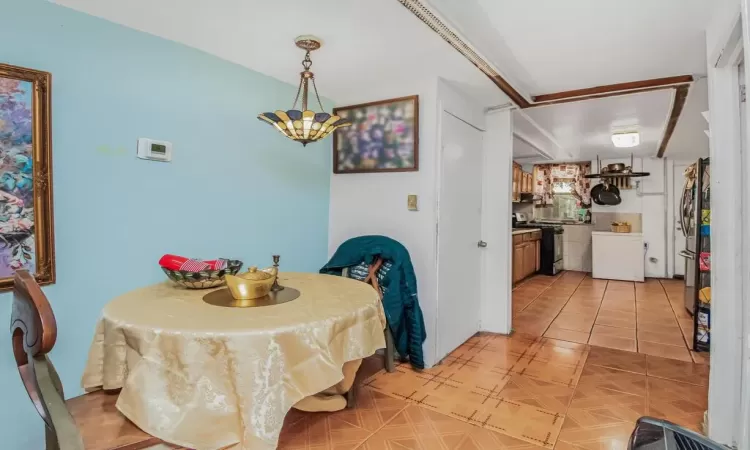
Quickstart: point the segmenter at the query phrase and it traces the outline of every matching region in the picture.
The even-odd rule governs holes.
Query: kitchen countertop
[[[541,231],[541,229],[539,228],[525,228],[521,229],[515,229],[512,231],[512,235],[516,235],[534,232],[537,231]]]
[[[638,232],[625,233],[621,233],[605,231],[594,231],[593,230],[592,235],[596,235],[615,236],[642,236],[642,233]]]

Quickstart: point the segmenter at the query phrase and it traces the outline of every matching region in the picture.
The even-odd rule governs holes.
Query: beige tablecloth
[[[207,304],[201,299],[209,290],[192,290],[177,288],[170,281],[129,292],[106,304],[92,344],[82,382],[84,389],[122,389],[116,407],[145,431],[166,441],[201,450],[228,447],[242,449],[275,449],[286,412],[299,400],[333,386],[341,380],[343,363],[369,356],[384,345],[385,316],[377,294],[369,285],[350,279],[319,274],[281,273],[280,284],[298,289],[302,293],[298,299],[284,304],[257,308],[225,308]]]

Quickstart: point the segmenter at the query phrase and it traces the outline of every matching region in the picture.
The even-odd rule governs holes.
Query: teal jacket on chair
[[[390,268],[381,272],[378,276],[380,286],[383,293],[383,306],[390,329],[393,336],[396,349],[402,357],[408,357],[412,366],[420,369],[424,368],[423,350],[422,345],[426,338],[426,334],[423,316],[418,300],[416,278],[408,251],[401,243],[384,236],[363,236],[350,239],[341,244],[331,259],[319,272],[325,274],[341,275],[344,268],[354,267],[362,263],[371,264],[380,256],[384,261],[384,265],[389,262]]]

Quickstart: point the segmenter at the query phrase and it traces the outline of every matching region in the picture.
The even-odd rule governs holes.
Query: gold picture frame
[[[4,64],[0,64],[0,108],[0,128],[0,291],[10,290],[13,286],[13,274],[7,272],[22,269],[30,270],[40,285],[52,284],[56,281],[52,184],[51,111],[51,74],[47,72]],[[7,112],[14,108],[13,115]]]
[[[354,105],[333,108],[333,114],[352,121],[352,126],[340,128],[333,132],[333,170],[335,174],[391,172],[410,172],[419,170],[419,95],[414,95]]]

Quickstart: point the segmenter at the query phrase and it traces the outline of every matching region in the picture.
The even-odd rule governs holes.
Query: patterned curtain
[[[553,201],[552,171],[553,165],[547,164],[545,165],[535,165],[534,170],[535,185],[534,186],[534,193],[535,205],[544,206],[552,205]]]
[[[576,165],[574,176],[574,183],[572,195],[580,202],[581,207],[589,208],[591,204],[591,199],[590,195],[591,187],[591,180],[584,178],[585,175],[589,175],[591,172],[591,163],[582,163]]]
[[[591,164],[587,162],[576,164],[554,164],[536,165],[534,170],[535,184],[534,188],[535,204],[539,206],[552,206],[554,197],[553,186],[556,181],[561,182],[570,182],[572,179],[572,190],[571,194],[579,201],[582,207],[588,208],[591,202],[590,195],[591,184],[589,179],[584,178],[584,176],[590,174]]]

